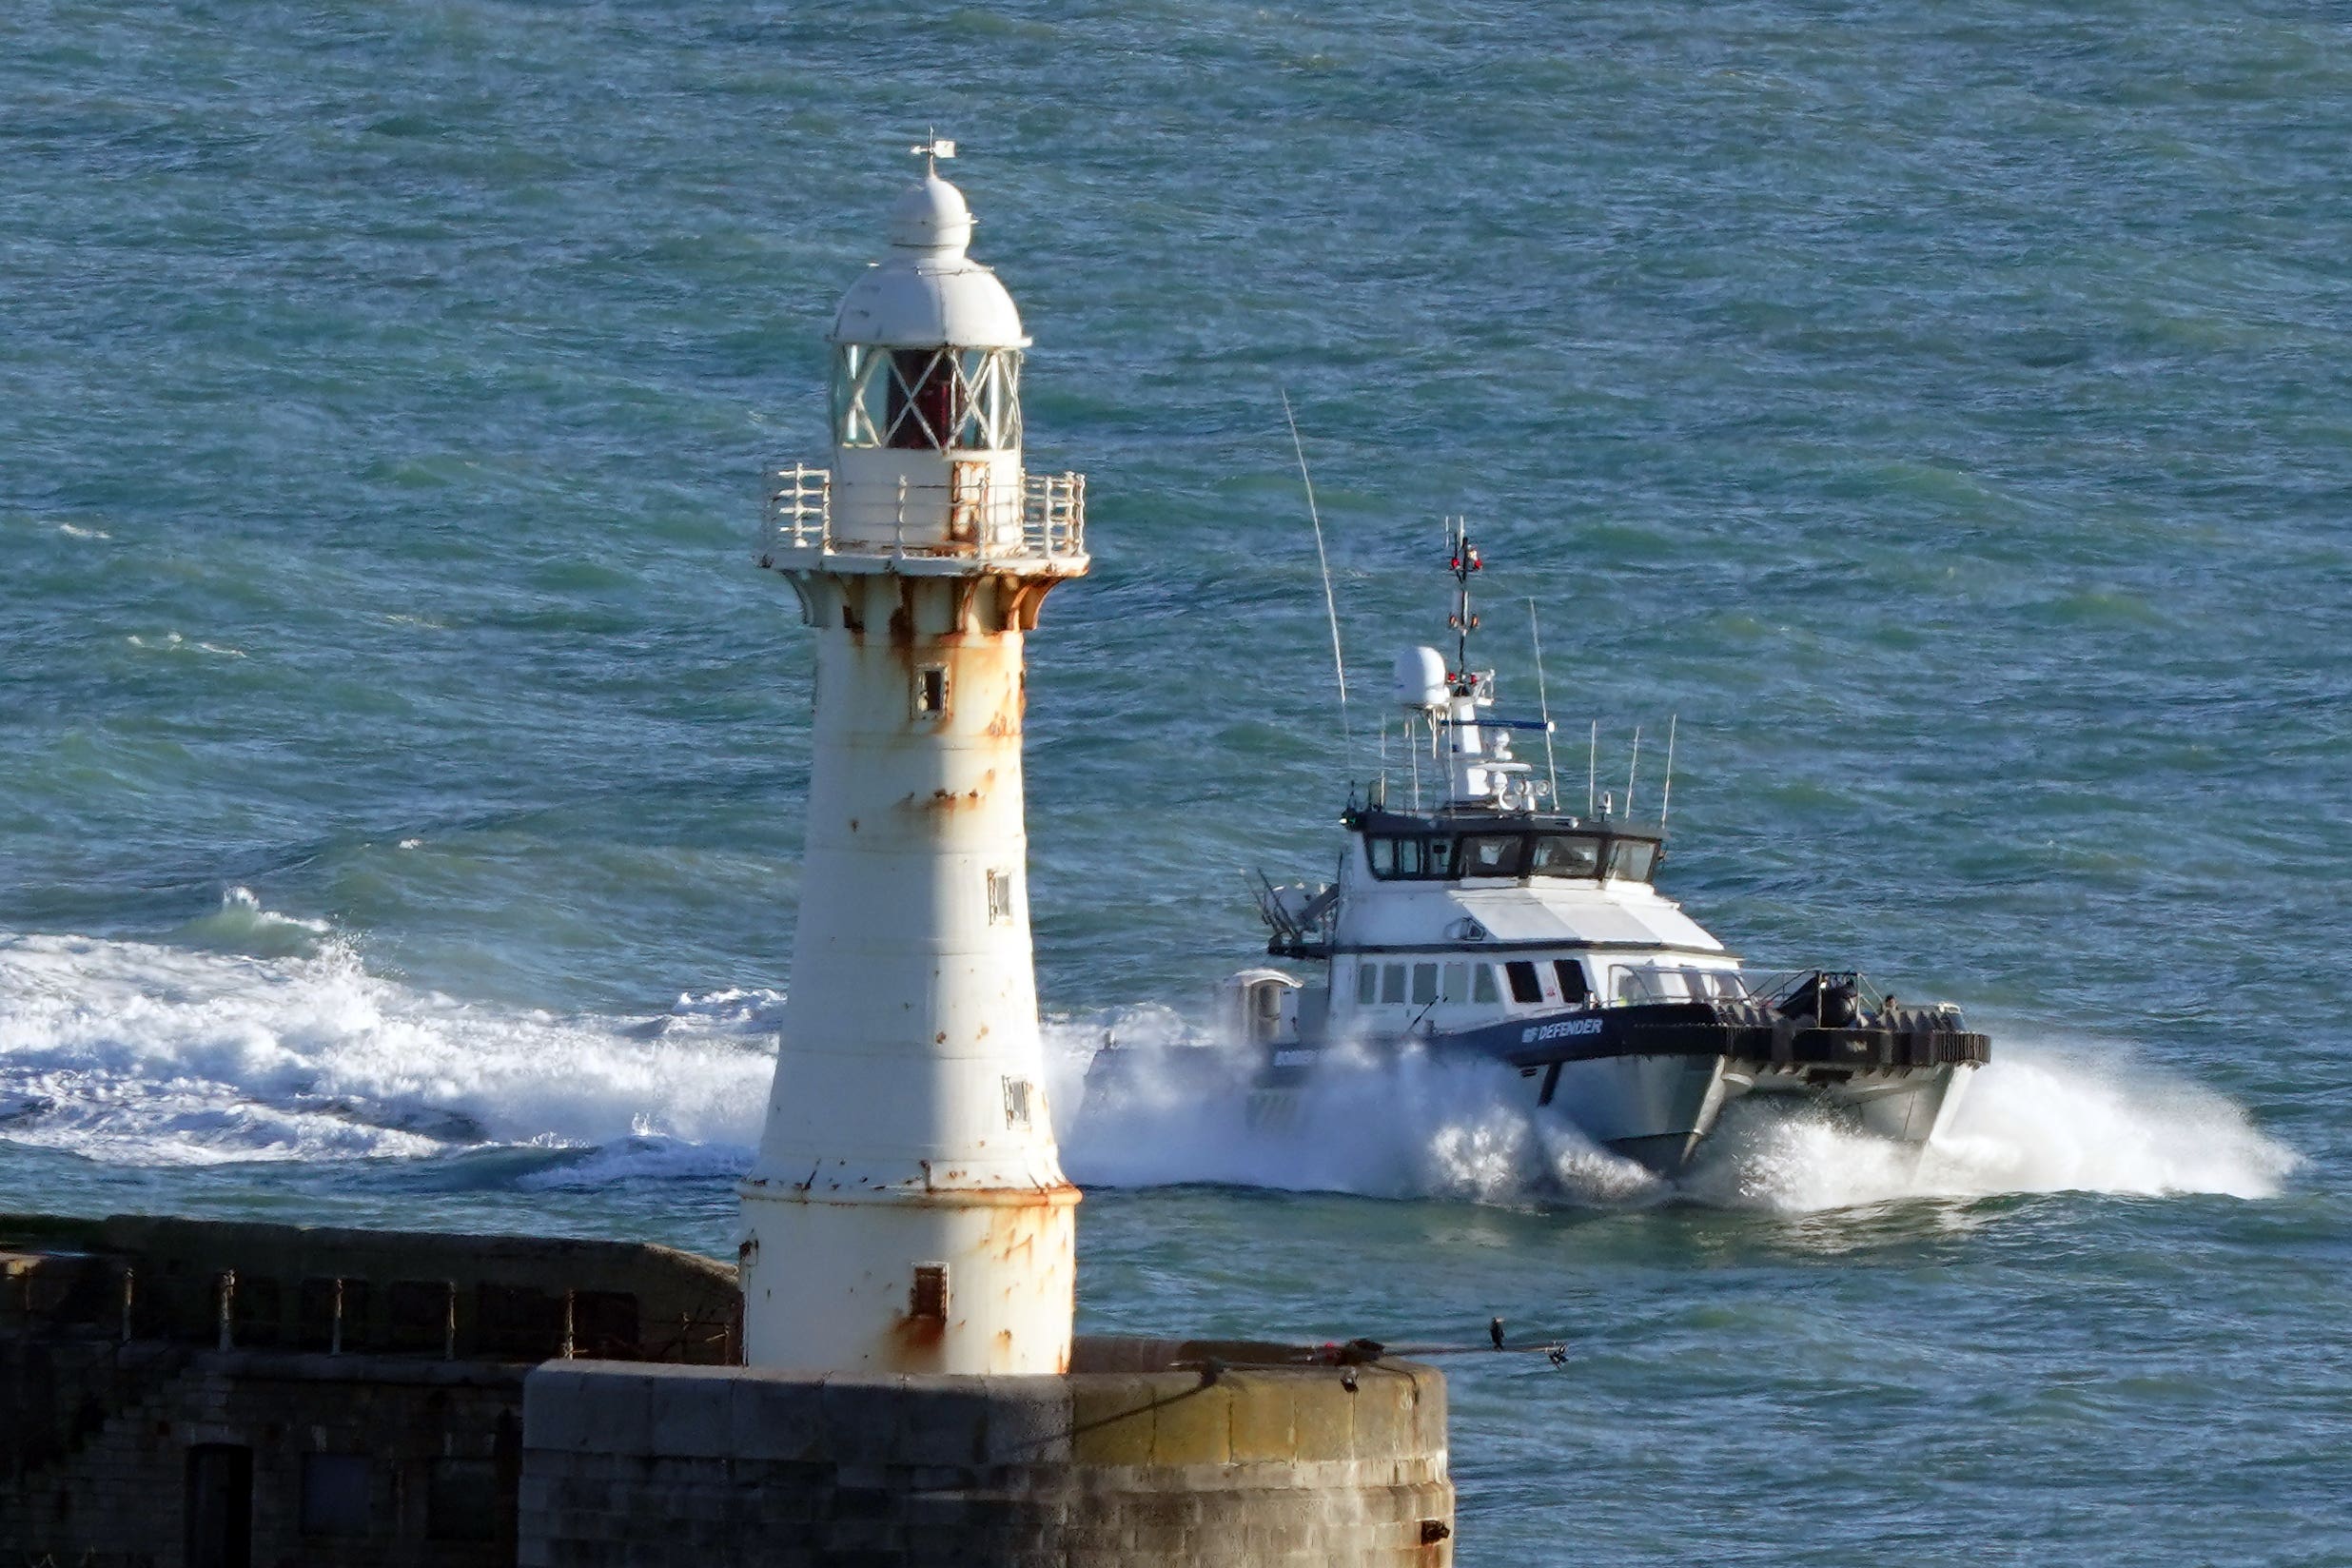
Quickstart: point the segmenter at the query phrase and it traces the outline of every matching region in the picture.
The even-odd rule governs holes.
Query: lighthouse
[[[1004,284],[966,253],[974,222],[962,193],[936,171],[954,145],[935,140],[914,148],[924,170],[891,209],[888,252],[848,289],[832,333],[830,467],[790,466],[774,473],[759,562],[789,581],[815,642],[816,671],[805,856],[791,979],[762,1141],[741,1192],[744,1347],[749,1365],[806,1372],[1057,1373],[1068,1369],[1072,1328],[1076,1190],[1062,1173],[1046,1102],[1027,892],[1023,773],[1024,639],[1052,586],[1086,572],[1083,476],[1025,472],[1019,378],[1029,339]]]

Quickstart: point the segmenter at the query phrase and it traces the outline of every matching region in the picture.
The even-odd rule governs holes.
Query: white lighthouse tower
[[[1072,1330],[1074,1190],[1061,1171],[1045,1098],[1027,895],[1023,783],[1024,638],[1052,585],[1085,572],[1082,476],[1024,474],[1018,381],[1026,337],[1014,303],[993,273],[966,256],[973,220],[961,193],[935,172],[952,143],[919,146],[925,172],[892,209],[889,253],[847,292],[833,330],[833,467],[777,471],[760,560],[791,582],[817,645],[813,758],[798,927],[775,1076],[757,1161],[742,1186],[745,1358],[752,1366],[846,1372],[1052,1373],[1067,1370]]]

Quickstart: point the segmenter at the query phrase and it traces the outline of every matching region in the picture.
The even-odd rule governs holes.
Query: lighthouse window
[[[1009,924],[1013,920],[1013,875],[1009,870],[990,870],[987,876],[988,915],[990,923]]]
[[[845,343],[837,353],[833,390],[834,439],[845,447],[885,446],[909,450],[1005,450],[1019,446],[1021,437],[1018,388],[1020,352],[1014,349],[892,348]]]
[[[943,716],[947,712],[948,674],[945,666],[924,666],[918,670],[916,684],[916,716],[931,717]]]

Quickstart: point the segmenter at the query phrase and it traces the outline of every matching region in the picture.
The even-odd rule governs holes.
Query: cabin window
[[[1365,847],[1372,874],[1381,879],[1444,879],[1456,875],[1458,869],[1455,841],[1449,837],[1387,836],[1367,836]]]
[[[1643,1003],[1660,1000],[1662,994],[1656,973],[1647,970],[1627,969],[1618,970],[1616,999],[1624,1003]]]
[[[1480,964],[1473,967],[1473,1002],[1480,1004],[1499,1004],[1499,992],[1493,965]]]
[[[1449,963],[1443,966],[1441,989],[1441,999],[1448,1004],[1460,1003],[1468,999],[1468,966],[1460,963]]]
[[[1359,963],[1357,967],[1357,979],[1356,999],[1359,1005],[1371,1006],[1376,1000],[1379,983],[1379,965]]]
[[[1511,961],[1505,967],[1513,999],[1517,1004],[1539,1004],[1543,999],[1540,982],[1534,961]]]
[[[1473,877],[1517,876],[1519,872],[1523,841],[1519,835],[1466,835],[1460,842],[1460,874]]]
[[[1611,877],[1641,881],[1649,881],[1656,853],[1656,844],[1648,841],[1620,839],[1612,841],[1608,861],[1608,873]]]
[[[1565,877],[1596,877],[1598,873],[1600,842],[1597,839],[1578,836],[1546,834],[1536,837],[1529,869],[1532,874]]]
[[[937,718],[945,715],[948,708],[948,670],[943,666],[922,666],[916,673],[915,689],[915,714],[918,718]]]
[[[1433,1004],[1438,998],[1438,965],[1433,962],[1416,964],[1412,967],[1411,983],[1411,1001],[1417,1005]]]
[[[1382,1002],[1385,1005],[1401,1005],[1405,1000],[1406,970],[1404,965],[1393,963],[1383,967]]]
[[[1584,971],[1580,962],[1569,959],[1557,959],[1554,965],[1562,1001],[1570,1005],[1580,1005],[1588,999],[1588,990]]]

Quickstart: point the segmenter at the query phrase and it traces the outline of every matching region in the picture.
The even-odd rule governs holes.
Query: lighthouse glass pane
[[[842,447],[876,446],[880,440],[875,417],[883,402],[876,382],[887,382],[889,356],[863,345],[844,344],[836,352],[832,392],[832,405],[834,439]]]
[[[885,441],[894,449],[938,449],[945,446],[962,419],[961,382],[952,351],[942,349],[890,349],[891,373],[886,402]]]

